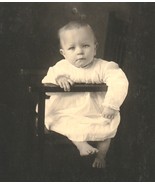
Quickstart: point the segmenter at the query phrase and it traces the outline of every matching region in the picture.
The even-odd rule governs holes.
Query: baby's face
[[[62,33],[60,37],[60,38],[62,49],[60,49],[60,52],[64,57],[67,60],[72,64],[77,67],[80,68],[86,67],[88,65],[92,62],[94,57],[96,54],[96,46],[94,36],[90,29],[86,27],[82,27],[80,28],[76,28],[71,30],[67,30]]]

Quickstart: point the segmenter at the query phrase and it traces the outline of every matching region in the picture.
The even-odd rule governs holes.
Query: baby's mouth
[[[86,58],[79,58],[75,61],[83,60],[86,60]]]

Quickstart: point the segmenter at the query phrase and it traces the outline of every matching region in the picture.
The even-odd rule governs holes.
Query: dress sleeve
[[[58,62],[52,67],[50,67],[48,71],[46,76],[42,79],[42,83],[52,83],[58,85],[56,81],[56,78],[61,75],[63,75],[68,76],[64,73],[66,73],[65,70],[66,72],[64,62],[63,60]]]
[[[108,62],[105,67],[103,73],[103,80],[106,84],[108,87],[107,93],[106,93],[104,101],[102,105],[105,106],[112,108],[116,110],[119,110],[121,105],[122,105],[123,101],[124,101],[128,91],[128,84],[129,86],[128,80],[125,74],[119,66],[114,62]]]
[[[43,85],[45,83],[50,83],[57,84],[55,80],[57,75],[56,72],[55,67],[50,67],[48,70],[48,71],[46,75],[42,80]]]

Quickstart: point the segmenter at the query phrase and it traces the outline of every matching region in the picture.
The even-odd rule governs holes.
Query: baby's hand
[[[108,107],[104,107],[103,109],[102,116],[107,119],[111,119],[112,120],[115,116],[118,111]]]
[[[70,91],[70,86],[74,84],[74,82],[68,77],[61,75],[63,76],[58,76],[56,79],[56,81],[59,86],[65,90],[63,91]]]

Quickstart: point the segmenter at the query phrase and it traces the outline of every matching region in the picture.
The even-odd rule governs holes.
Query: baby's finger
[[[64,85],[64,90],[66,91],[70,91],[70,84],[67,82],[65,82]]]
[[[103,114],[103,117],[106,118],[107,118],[107,114]]]
[[[65,83],[63,83],[63,87],[64,91],[67,91],[67,88]]]
[[[70,84],[68,82],[66,83],[67,91],[70,91]]]
[[[70,85],[73,85],[74,83],[75,82],[70,79],[68,79],[68,83],[69,81]]]
[[[107,115],[108,120],[109,119],[113,119],[113,115]]]
[[[58,83],[61,88],[64,88],[63,82],[60,82]]]
[[[103,114],[103,117],[107,119],[111,119],[111,115],[105,114]]]

